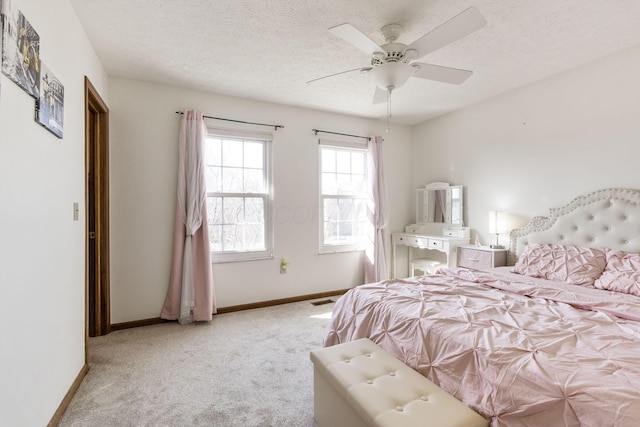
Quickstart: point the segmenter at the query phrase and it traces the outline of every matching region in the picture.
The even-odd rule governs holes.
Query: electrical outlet
[[[288,269],[289,263],[289,261],[283,258],[281,258],[280,263],[280,274],[286,274]]]

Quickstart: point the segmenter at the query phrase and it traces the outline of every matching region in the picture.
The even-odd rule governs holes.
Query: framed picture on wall
[[[35,115],[35,120],[58,137],[62,139],[63,135],[64,99],[64,87],[62,84],[48,68],[43,61],[40,61],[40,76],[39,89],[40,97],[36,100]]]
[[[2,73],[17,84],[27,93],[37,99],[39,95],[40,62],[39,55],[40,38],[38,34],[12,0],[1,0],[0,12],[2,23]]]

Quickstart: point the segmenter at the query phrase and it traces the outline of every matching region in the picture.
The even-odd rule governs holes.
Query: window
[[[244,137],[239,134],[221,135],[211,129],[206,141],[207,187],[207,209],[211,252],[213,260],[220,262],[265,258],[272,257],[272,232],[270,208],[271,204],[270,151],[270,140]]]
[[[324,145],[320,145],[320,177],[321,243],[320,252],[330,252],[356,250],[362,249],[367,225],[365,188],[366,178],[366,150],[362,148],[352,148]]]

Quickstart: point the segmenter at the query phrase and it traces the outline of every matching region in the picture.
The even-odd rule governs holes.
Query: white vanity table
[[[469,228],[462,225],[463,209],[462,186],[451,186],[447,183],[433,183],[418,189],[416,195],[416,224],[411,224],[405,227],[405,233],[392,233],[392,243],[393,277],[397,278],[397,245],[408,246],[408,256],[409,274],[413,275],[415,270],[419,269],[426,274],[430,266],[434,268],[442,264],[449,266],[456,266],[457,246],[469,245]],[[426,249],[432,251],[437,251],[446,255],[444,264],[429,257],[412,258],[412,248]]]

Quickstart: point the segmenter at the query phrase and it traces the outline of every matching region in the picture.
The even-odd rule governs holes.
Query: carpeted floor
[[[90,369],[61,421],[60,426],[209,426],[232,427],[264,426],[311,427],[315,425],[313,418],[313,367],[309,357],[310,350],[320,347],[334,303],[315,306],[306,301],[252,310],[216,315],[212,322],[183,325],[169,323],[120,331],[90,340]]]

